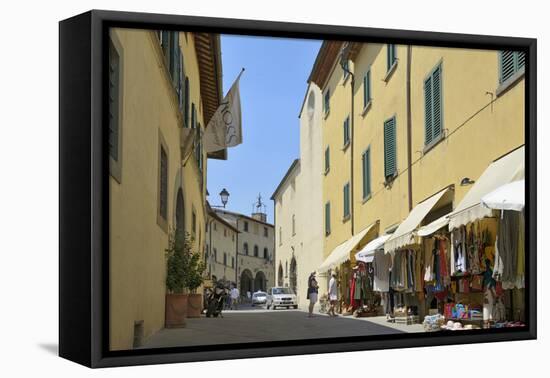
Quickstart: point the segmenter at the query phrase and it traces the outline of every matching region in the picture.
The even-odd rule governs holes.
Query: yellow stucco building
[[[194,250],[203,254],[205,243],[205,205],[207,156],[202,147],[202,134],[222,95],[219,35],[128,29],[112,29],[110,33],[109,97],[110,211],[110,286],[110,346],[112,350],[131,349],[164,326],[166,279],[165,251],[171,231],[177,228],[194,236]],[[207,157],[224,158],[225,150]]]
[[[518,52],[415,46],[324,41],[309,79],[321,88],[324,102],[323,147],[326,152],[323,174],[323,201],[325,213],[325,240],[324,247],[325,269],[335,268],[345,260],[353,260],[354,252],[378,235],[394,231],[416,205],[443,190],[448,189],[424,219],[424,224],[454,209],[471,187],[468,183],[474,182],[493,161],[524,144],[525,97],[524,76],[524,55]],[[346,244],[345,259],[338,247],[355,236],[355,241]],[[342,256],[338,259],[329,257],[336,252]]]

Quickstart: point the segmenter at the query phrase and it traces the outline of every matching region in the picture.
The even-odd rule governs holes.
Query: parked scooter
[[[224,287],[222,283],[217,283],[207,294],[207,306],[206,317],[211,317],[209,316],[217,317],[219,316],[223,318],[222,310],[229,294],[228,289]]]

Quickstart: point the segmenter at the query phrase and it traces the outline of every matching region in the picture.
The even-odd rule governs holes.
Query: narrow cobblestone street
[[[142,348],[208,345],[217,344],[255,342],[341,337],[395,334],[407,332],[422,332],[422,325],[398,325],[387,323],[384,317],[366,318],[354,318],[350,316],[334,318],[321,314],[317,314],[312,318],[308,318],[306,312],[299,310],[266,310],[262,308],[245,307],[241,310],[224,312],[223,318],[204,318],[186,319],[187,323],[186,328],[172,329],[163,329],[148,339]]]

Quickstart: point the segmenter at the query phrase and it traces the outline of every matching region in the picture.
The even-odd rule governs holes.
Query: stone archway
[[[294,293],[297,293],[297,265],[296,258],[293,256],[291,260],[290,266],[289,277],[289,285],[291,289]]]
[[[246,297],[247,296],[247,292],[253,293],[254,291],[254,282],[252,272],[248,269],[244,269],[241,274],[240,279],[240,294]]]
[[[265,274],[261,271],[258,271],[256,274],[254,282],[254,287],[255,291],[259,291],[258,290],[266,292],[266,283],[267,282]]]
[[[284,275],[282,263],[280,262],[278,270],[278,278],[277,285],[280,287],[284,286],[283,285],[283,275]]]

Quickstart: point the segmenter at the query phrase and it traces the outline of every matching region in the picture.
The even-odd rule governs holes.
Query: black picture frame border
[[[507,341],[537,339],[536,299],[536,205],[537,201],[536,184],[536,71],[537,39],[510,37],[309,24],[127,12],[94,10],[59,22],[59,155],[59,205],[59,356],[90,367],[104,367],[304,354]],[[459,334],[429,333],[257,343],[118,351],[108,351],[108,281],[109,277],[108,220],[108,167],[107,141],[102,132],[102,125],[106,119],[105,95],[108,33],[110,27],[175,30],[313,39],[329,39],[483,49],[513,49],[525,51],[527,55],[525,72],[526,98],[525,116],[526,168],[526,310],[527,327],[502,330],[475,330]]]

